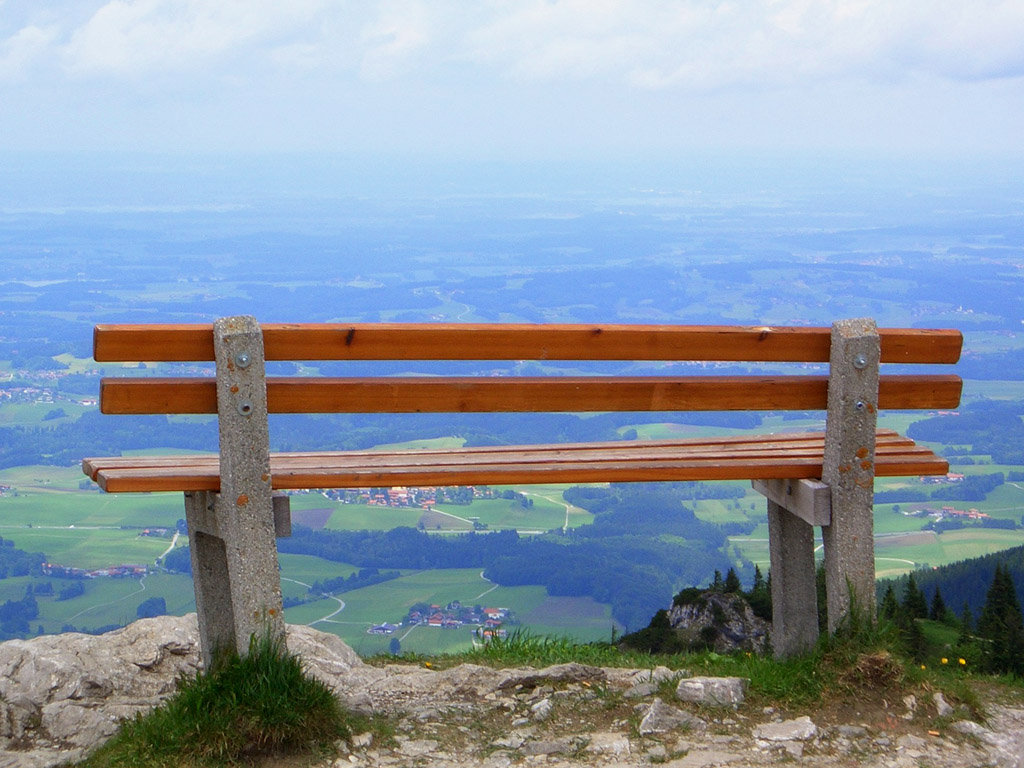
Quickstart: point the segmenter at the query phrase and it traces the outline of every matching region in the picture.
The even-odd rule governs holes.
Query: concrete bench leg
[[[186,522],[188,526],[192,569],[201,645],[204,665],[209,669],[214,653],[220,649],[236,648],[236,637],[231,584],[231,574],[224,539],[210,533],[207,529],[215,526],[215,494],[206,492],[185,493]]]
[[[242,655],[248,651],[250,637],[268,632],[283,635],[284,629],[279,576],[277,565],[274,521],[270,514],[264,519],[239,515],[222,495],[206,492],[185,493],[186,520],[188,524],[194,585],[204,665],[208,668],[215,654],[220,650],[236,651]]]
[[[186,494],[186,512],[190,535],[194,581],[204,663],[208,666],[217,651],[229,649],[245,655],[252,637],[266,634],[283,642],[285,630],[275,536],[275,519],[270,470],[264,351],[261,328],[252,316],[221,318],[214,323],[214,345],[216,358],[221,488],[220,494],[198,492]],[[278,515],[278,523],[286,522]]]
[[[875,567],[873,541],[873,509],[880,345],[874,320],[841,320],[833,325],[828,398],[828,411],[822,480],[831,488],[831,524],[822,528],[825,561],[829,632],[833,633],[856,612],[855,620],[873,622],[875,617]]]
[[[819,635],[817,616],[817,597],[815,577],[814,527],[770,499],[767,503],[768,508],[771,590],[773,612],[772,643],[775,656],[779,658],[806,651],[813,647]]]

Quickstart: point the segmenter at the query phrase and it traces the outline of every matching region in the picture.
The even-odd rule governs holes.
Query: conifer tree
[[[758,566],[755,565],[754,578],[752,588],[746,595],[748,601],[754,614],[766,621],[772,621],[772,607],[770,585],[770,573],[768,580],[765,580]]]
[[[896,620],[899,608],[891,581],[887,587],[879,607],[879,618],[887,620],[894,621]]]
[[[737,594],[742,592],[742,585],[739,578],[734,569],[735,568],[730,567],[727,572],[723,587],[723,592],[731,594]]]
[[[947,609],[941,594],[940,588],[937,585],[932,599],[928,617],[934,621],[945,622],[947,617]]]
[[[973,642],[972,632],[973,630],[973,617],[967,600],[965,600],[962,608],[960,620],[958,637],[956,642],[957,648],[964,648]]]
[[[905,647],[907,652],[915,662],[922,663],[925,659],[927,644],[926,639],[917,619],[909,615],[905,614],[901,616],[901,623],[900,628]]]
[[[1024,619],[1009,570],[997,563],[993,580],[986,597],[986,601],[978,621],[977,633],[984,640],[983,649],[984,664],[988,671],[1000,673],[1008,672],[1018,676],[1024,675]]]
[[[928,608],[926,600],[923,593],[918,587],[913,572],[908,577],[901,606],[904,613],[909,617],[913,619],[928,618]]]
[[[723,578],[721,572],[717,569],[715,569],[712,583],[710,587],[711,591],[720,592],[723,590],[724,584]]]

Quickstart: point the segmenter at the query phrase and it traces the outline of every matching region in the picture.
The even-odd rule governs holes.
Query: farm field
[[[469,605],[478,604],[507,607],[519,614],[532,610],[546,599],[546,591],[541,587],[500,587],[481,578],[479,569],[446,569],[414,572],[395,580],[341,594],[337,598],[345,603],[344,610],[327,620],[317,621],[339,609],[337,599],[327,599],[286,609],[286,620],[293,623],[308,624],[340,636],[362,655],[387,652],[391,637],[368,635],[365,631],[375,624],[386,622],[398,624],[416,602],[445,605],[455,599]],[[472,640],[468,629],[442,630],[437,628],[417,627],[410,632],[407,627],[394,635],[401,640],[403,650],[430,653],[468,647]]]
[[[102,578],[77,581],[85,589],[82,595],[66,600],[58,600],[56,594],[73,580],[42,577],[19,577],[0,580],[0,601],[20,600],[29,585],[52,584],[55,595],[36,595],[40,616],[30,622],[33,633],[40,627],[47,633],[59,633],[67,625],[89,630],[116,624],[121,625],[136,619],[138,604],[151,597],[164,597],[169,613],[181,615],[195,610],[191,579],[184,575],[159,573],[147,575],[143,580]]]
[[[33,527],[12,530],[0,529],[0,535],[13,542],[15,546],[29,552],[43,552],[50,563],[87,569],[93,569],[122,564],[151,564],[171,545],[171,538],[141,537],[138,530]]]
[[[1024,530],[976,529],[948,531],[938,534],[932,531],[921,531],[919,525],[913,529],[901,532],[876,533],[875,548],[876,576],[881,579],[899,575],[916,568],[942,565],[999,551],[1024,544]],[[730,545],[765,571],[769,563],[767,525],[761,526],[749,537],[729,537]],[[820,555],[821,540],[819,535],[816,541]]]

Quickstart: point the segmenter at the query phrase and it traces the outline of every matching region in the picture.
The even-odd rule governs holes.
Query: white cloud
[[[384,4],[378,16],[363,27],[359,39],[362,55],[360,74],[364,79],[375,81],[385,80],[405,74],[410,71],[419,57],[426,54],[436,31],[432,28],[434,20],[425,6],[418,2],[398,2]]]
[[[204,70],[212,61],[260,49],[312,22],[325,3],[315,0],[289,0],[288,4],[269,0],[111,0],[98,9],[87,22],[74,31],[63,51],[63,60],[69,72],[78,76],[129,76]]]
[[[966,136],[994,135],[1001,145],[1016,147],[1024,115],[1024,0],[433,0],[0,0],[0,130],[7,140],[20,130],[21,145],[58,144],[65,116],[75,114],[73,141],[86,143],[89,124],[103,142],[120,125],[125,136],[173,136],[186,124],[196,142],[236,146],[238,135],[251,134],[266,145],[322,142],[334,146],[448,142],[454,146],[499,141],[544,143],[560,131],[571,144],[587,133],[597,146],[615,136],[626,147],[640,132],[667,146],[727,135],[757,143],[773,129],[781,141],[799,142],[810,132],[827,139],[838,131],[855,142],[867,130],[907,135],[915,145],[928,132],[951,144]],[[883,112],[903,119],[873,120]]]
[[[0,81],[19,80],[27,78],[33,65],[45,59],[52,43],[58,33],[54,27],[41,28],[36,26],[26,26],[10,37],[0,43]]]
[[[1024,74],[1024,3],[1014,0],[892,2],[888,0],[764,0],[760,2],[661,2],[657,0],[531,0],[492,6],[499,9],[487,23],[466,32],[466,57],[495,67],[513,77],[537,81],[599,77],[646,88],[679,87],[702,90],[739,84],[763,85],[790,84],[805,78],[851,77],[888,80],[912,72],[960,79]]]
[[[1024,74],[1024,3],[1019,0],[744,0],[594,0],[393,0],[371,3],[357,0],[150,0],[46,0],[22,6],[23,28],[0,43],[0,75],[10,76],[44,51],[76,78],[117,78],[153,75],[206,74],[233,66],[241,79],[263,66],[340,74],[379,83],[409,77],[450,78],[472,68],[477,77],[541,83],[589,80],[645,89],[676,88],[702,90],[739,85],[768,86],[798,83],[803,79],[846,77],[888,81],[915,73],[962,81]],[[45,14],[45,23],[30,20]]]

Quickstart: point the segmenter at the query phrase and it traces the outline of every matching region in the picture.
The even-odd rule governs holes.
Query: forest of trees
[[[898,598],[893,582],[888,582],[879,605],[879,619],[893,622],[898,629],[906,651],[918,662],[926,661],[927,642],[919,621],[928,619],[959,629],[955,644],[949,647],[948,652],[956,661],[990,673],[1024,676],[1024,617],[1009,566],[997,561],[985,591],[985,597],[977,619],[966,601],[959,617],[949,608],[940,586],[936,584],[930,602],[919,585],[913,572],[902,581],[902,596]],[[966,566],[975,561],[964,561]]]
[[[908,428],[907,435],[915,440],[939,442],[949,446],[971,446],[972,454],[989,454],[995,463],[1020,465],[1024,463],[1024,401],[983,401],[967,405],[954,415],[940,415],[913,423]]]
[[[940,590],[946,605],[960,613],[963,606],[967,606],[975,618],[979,615],[985,602],[988,590],[994,578],[996,567],[1000,565],[1007,568],[1017,594],[1024,594],[1024,545],[988,555],[933,568],[919,569],[908,575],[879,582],[878,587],[879,603],[890,584],[897,595],[903,594],[908,580],[912,577],[928,603],[933,599],[936,590]]]
[[[15,547],[13,541],[0,537],[0,579],[14,577],[40,574],[45,557],[42,553],[29,553]]]

